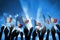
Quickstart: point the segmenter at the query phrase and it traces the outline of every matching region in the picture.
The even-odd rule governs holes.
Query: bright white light
[[[23,7],[23,10],[27,19],[29,19],[28,13],[28,9],[25,7]]]
[[[45,34],[47,35],[47,31]]]
[[[28,12],[28,8],[24,7],[23,6],[23,10],[27,19],[29,20],[29,24],[28,22],[29,28],[28,29],[32,27],[31,20],[29,17]]]
[[[31,38],[34,38],[32,36],[31,34]]]
[[[39,23],[40,19],[39,16],[40,18],[41,8],[38,8],[37,12],[37,16],[36,21],[38,21]]]
[[[55,24],[54,27],[56,31],[57,29],[56,25]]]
[[[23,38],[25,38],[25,35],[23,35]]]

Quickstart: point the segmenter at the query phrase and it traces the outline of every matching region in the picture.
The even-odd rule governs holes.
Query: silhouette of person
[[[32,32],[33,28],[34,27],[30,28],[30,31],[28,35],[27,36],[28,40],[30,40],[30,39]]]
[[[56,24],[56,26],[60,31],[60,25],[58,24]]]
[[[51,31],[52,36],[53,40],[56,40],[55,34],[56,32],[54,28],[54,26],[52,26]]]
[[[14,37],[16,37],[16,34],[17,30],[14,30],[11,34],[11,40],[14,40]]]
[[[21,38],[21,40],[23,40],[23,34],[24,33],[20,32]]]
[[[0,40],[1,40],[2,35],[4,27],[4,26],[1,27],[0,36]]]
[[[46,32],[46,27],[45,25],[41,31],[41,39],[39,40],[43,40],[45,32]]]
[[[49,40],[49,36],[50,30],[48,29],[47,31],[46,40]]]
[[[11,34],[14,27],[12,26],[11,25],[9,35],[9,39],[11,40]]]
[[[9,31],[7,27],[4,29],[5,39],[5,40],[9,40],[8,35]]]
[[[15,40],[17,40],[19,34],[19,30],[18,32],[17,30],[16,34],[15,38],[16,36]]]
[[[36,36],[37,36],[36,29],[35,29],[32,35],[33,36],[32,40],[35,40]]]
[[[26,27],[24,28],[25,40],[28,40],[28,28]]]

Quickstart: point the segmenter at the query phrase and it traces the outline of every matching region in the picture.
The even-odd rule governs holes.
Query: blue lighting
[[[44,19],[43,19],[43,14],[45,15],[46,19],[51,20],[49,18],[48,15],[50,15],[51,17],[56,18],[58,19],[58,21],[57,24],[60,24],[60,2],[57,1],[57,0],[54,1],[54,0],[52,1],[52,0],[14,0],[12,1],[12,0],[10,1],[10,0],[5,0],[5,2],[4,1],[1,1],[2,2],[2,4],[0,4],[0,7],[1,9],[0,9],[1,11],[0,11],[0,28],[2,26],[2,24],[6,25],[6,21],[8,16],[9,17],[9,15],[11,15],[10,17],[12,17],[14,20],[13,21],[12,24],[14,24],[15,23],[15,26],[17,26],[17,22],[16,21],[19,21],[20,19],[17,18],[21,18],[22,16],[27,19],[29,19],[30,22],[29,24],[30,24],[30,26],[33,26],[33,28],[35,23],[34,23],[34,20],[36,20],[42,23],[43,26],[42,27],[45,25],[46,25],[46,28],[51,30],[51,27],[55,24],[51,22],[50,24],[48,24],[44,22]],[[51,35],[49,36],[49,39],[53,40],[51,38]],[[20,21],[24,25],[23,21]],[[57,37],[57,40],[58,40],[58,37]],[[58,29],[55,27],[56,29]],[[56,35],[57,36],[57,34]],[[10,2],[9,2],[10,1]],[[22,20],[22,19],[21,19]],[[3,35],[4,36],[4,35]],[[46,35],[45,35],[46,36]],[[3,38],[2,39],[3,39]]]

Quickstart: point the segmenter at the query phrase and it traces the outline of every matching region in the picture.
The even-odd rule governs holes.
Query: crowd
[[[20,38],[20,40],[36,40],[37,35],[38,36],[38,39],[37,40],[49,40],[49,34],[51,33],[52,36],[52,40],[57,40],[55,34],[57,33],[58,34],[58,40],[60,40],[60,25],[59,24],[55,24],[57,22],[57,19],[53,18],[49,16],[50,20],[46,20],[45,16],[43,15],[44,21],[45,23],[50,24],[51,22],[54,23],[54,25],[52,26],[51,30],[50,29],[47,29],[47,27],[44,24],[43,25],[39,22],[38,21],[34,20],[34,23],[35,24],[34,27],[32,27],[31,22],[29,19],[25,19],[24,17],[21,17],[22,19],[19,19],[19,17],[17,18],[16,22],[15,22],[15,20],[13,20],[13,18],[11,16],[7,18],[7,21],[5,20],[6,21],[6,26],[2,25],[2,27],[0,27],[0,40],[2,40],[2,36],[4,32],[4,35],[3,38],[4,38],[4,40],[18,40],[18,38]],[[15,23],[17,22],[17,27],[15,27],[16,24]],[[55,29],[55,26],[56,26],[56,28],[59,29],[57,30]],[[20,22],[22,20],[24,24],[22,24],[22,22]],[[46,34],[46,37],[43,36]],[[54,25],[56,25],[54,26]],[[49,26],[48,26],[49,27]],[[19,37],[20,36],[20,37]],[[45,39],[44,39],[45,38]]]
[[[17,29],[13,30],[14,29],[14,26],[9,27],[9,30],[8,27],[3,26],[0,28],[0,40],[1,40],[2,37],[2,35],[4,31],[5,38],[4,38],[5,40],[18,40],[19,33],[21,37],[20,37],[21,40],[24,40],[24,38],[23,35],[25,35],[25,40],[30,40],[31,39],[31,35],[32,35],[32,40],[36,40],[36,37],[38,35],[39,40],[43,40],[45,33],[47,32],[47,34],[46,34],[46,39],[45,40],[49,40],[49,33],[51,32],[52,35],[52,40],[56,40],[56,36],[55,35],[56,32],[58,34],[59,40],[60,40],[60,25],[59,24],[56,24],[56,26],[58,28],[58,30],[55,30],[54,26],[51,28],[51,30],[48,29],[48,30],[46,30],[46,26],[44,26],[42,30],[34,29],[33,27],[30,28],[30,30],[28,30],[28,28],[26,27],[24,28],[24,31],[22,32],[17,30]],[[13,30],[13,31],[12,30]],[[38,39],[37,39],[38,40]]]

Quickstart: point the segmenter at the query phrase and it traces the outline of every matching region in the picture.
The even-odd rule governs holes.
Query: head
[[[9,18],[9,22],[12,22],[12,18]]]

